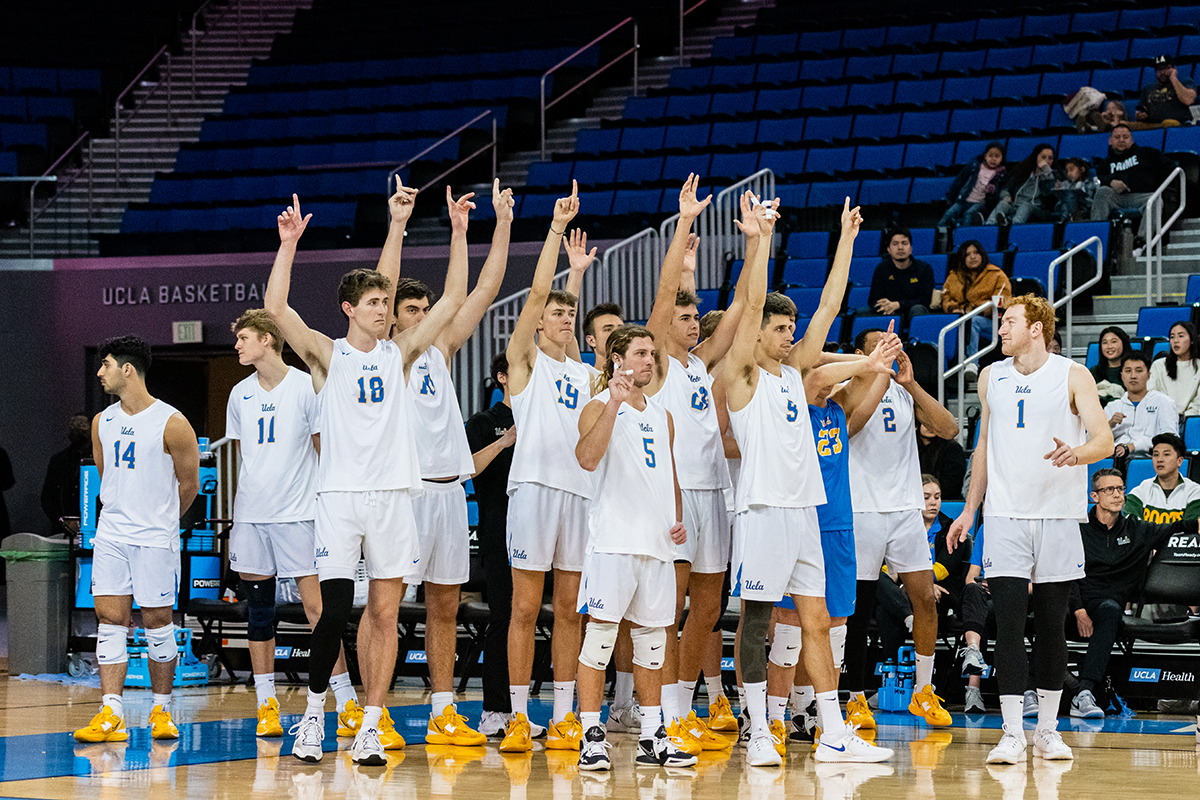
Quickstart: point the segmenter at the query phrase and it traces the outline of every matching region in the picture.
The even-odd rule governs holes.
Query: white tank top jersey
[[[856,512],[888,512],[924,508],[914,411],[914,400],[905,389],[892,380],[879,405],[862,429],[850,440],[849,461],[852,508]]]
[[[716,413],[712,398],[712,377],[699,357],[689,354],[686,366],[668,355],[666,378],[662,388],[656,397],[672,415],[676,429],[675,449],[676,459],[676,470],[681,488],[693,490],[718,490],[728,488],[731,484]]]
[[[590,375],[582,363],[569,359],[559,362],[535,348],[535,361],[525,390],[511,396],[514,421],[518,432],[508,482],[508,494],[512,494],[519,483],[535,483],[590,499],[593,495],[593,476],[578,465],[574,451],[579,439],[578,421],[583,408],[591,398]]]
[[[444,353],[432,346],[417,358],[410,371],[408,387],[413,403],[413,420],[421,478],[433,479],[457,476],[461,481],[470,478],[474,471],[473,461],[458,400]]]
[[[1073,361],[1051,353],[1046,363],[1030,375],[1023,375],[1015,369],[1011,358],[991,365],[987,389],[989,420],[987,435],[987,488],[984,501],[984,515],[1026,519],[1073,519],[1082,521],[1087,518],[1088,472],[1086,465],[1058,468],[1042,457],[1055,448],[1055,436],[1073,448],[1084,444],[1087,438],[1082,419],[1071,411],[1068,378]]]
[[[397,490],[420,491],[419,469],[413,432],[411,402],[404,385],[403,355],[398,345],[391,341],[378,341],[370,352],[362,352],[349,345],[345,338],[334,341],[327,379],[318,396],[320,412],[321,450],[319,465],[318,493],[338,491],[355,492]]]
[[[180,545],[180,514],[179,486],[172,457],[165,452],[164,433],[167,421],[178,410],[158,399],[148,407],[132,417],[122,410],[119,401],[102,412],[98,429],[104,461],[103,476],[99,495],[102,507],[97,524],[96,538],[142,546],[178,550]]]
[[[757,506],[793,508],[817,506],[827,502],[816,452],[802,379],[797,370],[783,364],[780,378],[759,367],[758,384],[750,402],[740,411],[730,411],[731,424],[740,449],[741,459],[736,496],[736,511],[740,513]]]
[[[646,408],[641,412],[626,402],[619,409],[607,449],[594,474],[596,491],[589,513],[588,552],[644,555],[672,563],[676,555],[676,547],[670,539],[670,530],[676,521],[672,454],[667,410],[652,398],[646,398]],[[607,403],[611,397],[607,388],[592,399]]]
[[[226,436],[240,441],[241,460],[234,509],[234,522],[257,523],[294,522],[315,519],[318,455],[312,441],[312,435],[318,433],[319,409],[310,374],[290,367],[281,382],[269,392],[261,386],[257,374],[252,374],[234,387],[227,403]]]

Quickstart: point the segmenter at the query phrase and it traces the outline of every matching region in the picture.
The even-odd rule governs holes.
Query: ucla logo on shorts
[[[512,558],[518,560],[526,560],[527,556],[526,551],[521,549],[512,549]]]
[[[984,558],[981,566],[985,569],[990,569],[993,565],[991,559]]]
[[[603,602],[595,598],[589,596],[588,601],[588,608],[598,610],[604,609],[605,607]]]
[[[752,581],[748,579],[743,582],[743,590],[752,591],[764,591],[765,587],[761,581]]]
[[[327,548],[322,547],[316,550],[315,557],[318,558],[328,557],[329,553]]]

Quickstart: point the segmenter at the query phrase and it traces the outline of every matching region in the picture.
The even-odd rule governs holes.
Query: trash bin
[[[68,540],[64,537],[48,538],[29,533],[18,533],[5,538],[0,546],[0,556],[8,562],[8,659],[10,675],[52,673],[66,672],[72,582],[70,578]]]

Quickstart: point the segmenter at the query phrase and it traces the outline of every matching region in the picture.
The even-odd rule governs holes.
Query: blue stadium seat
[[[805,123],[805,129],[804,133],[805,139],[826,142],[837,140],[842,140],[850,138],[853,116],[847,115],[819,117],[808,117]]]
[[[711,101],[711,95],[704,94],[696,95],[672,95],[668,97],[664,116],[668,118],[692,118],[701,117],[707,114]]]
[[[991,98],[1010,98],[1021,100],[1037,97],[1039,93],[1039,86],[1041,79],[1038,73],[1027,74],[997,75],[992,79]]]
[[[1085,366],[1090,370],[1098,364],[1100,355],[1099,346],[1099,342],[1092,342],[1088,344],[1087,352],[1085,358]]]
[[[10,152],[0,152],[0,175],[11,176],[15,176],[18,171],[18,163],[17,154]]]
[[[817,59],[807,59],[802,62],[797,78],[802,81],[822,81],[840,79],[844,73],[845,59],[839,58],[821,58]]]
[[[0,121],[22,123],[28,121],[28,100],[23,96],[0,96]]]
[[[1161,306],[1157,307],[1144,307],[1139,310],[1136,334],[1137,338],[1148,337],[1167,337],[1171,326],[1176,322],[1190,319],[1190,309],[1185,306]]]
[[[713,86],[727,86],[740,87],[753,83],[756,67],[754,63],[727,65],[721,65],[713,67],[711,80]]]
[[[615,179],[617,183],[645,184],[658,182],[662,176],[663,158],[659,156],[645,156],[647,157],[622,158],[619,162]],[[657,208],[657,201],[654,206]]]
[[[752,91],[745,91],[741,92],[727,92],[714,94],[708,111],[710,115],[717,116],[721,115],[739,117],[749,114],[754,110],[756,93]]]
[[[831,175],[851,171],[855,152],[855,147],[835,147],[833,148],[814,148],[809,151],[805,168],[807,172]]]
[[[1046,288],[1049,264],[1060,254],[1056,251],[1034,251],[1030,250],[1018,252],[1014,258],[1012,277],[1016,279],[1036,280],[1042,286],[1043,292]]]
[[[803,135],[805,124],[805,118],[782,118],[780,119],[763,119],[759,121],[758,136],[758,142],[765,144],[771,143],[781,145],[791,144],[803,141]]]
[[[990,48],[987,52],[984,62],[984,67],[988,69],[1015,70],[1029,67],[1032,56],[1032,46],[1019,47],[1012,47]]]
[[[940,288],[945,282],[947,274],[948,254],[926,254],[916,256],[929,263],[933,271],[935,280],[935,285]],[[914,230],[914,237],[916,232]]]
[[[882,81],[873,83],[857,82],[851,84],[846,102],[848,106],[857,106],[874,108],[887,106],[892,103],[896,85],[894,81]]]
[[[1042,44],[1035,46],[1032,53],[1030,64],[1034,66],[1046,67],[1047,66],[1056,68],[1066,64],[1075,64],[1079,61],[1080,46],[1078,42],[1066,43]]]
[[[991,85],[994,79],[990,76],[972,76],[970,77],[952,77],[945,80],[943,85],[941,97],[941,101],[959,101],[972,102],[991,98]],[[996,76],[999,78],[1008,76]]]
[[[955,247],[968,240],[975,240],[980,242],[984,249],[990,252],[994,252],[998,249],[997,245],[998,239],[998,228],[994,226],[966,226],[955,229],[954,236]]]
[[[1034,148],[1044,144],[1048,144],[1055,149],[1056,154],[1060,157],[1064,157],[1058,150],[1059,136],[1049,136],[1037,135],[1031,136],[1012,137],[1008,140],[1007,145],[1006,159],[1009,164],[1015,164],[1022,160],[1032,153]]]
[[[882,230],[862,230],[861,228],[853,243],[853,256],[857,257],[862,256],[869,256],[877,259],[880,257]]]
[[[724,122],[717,122],[713,124],[709,143],[711,147],[722,146],[738,148],[754,144],[756,140],[757,122],[753,120],[746,121]]]
[[[933,73],[937,71],[940,53],[936,51],[922,53],[900,53],[894,57],[891,70],[892,74],[899,75],[911,75],[915,76]]]
[[[819,307],[822,288],[802,288],[798,287],[786,289],[783,293],[796,304],[798,316],[811,317]]]
[[[797,52],[821,52],[835,50],[841,46],[843,31],[835,29],[828,31],[806,30],[801,33],[797,45]]]
[[[804,208],[807,204],[808,194],[811,184],[805,183],[797,184],[776,184],[776,193],[785,208],[793,209]]]
[[[1054,223],[1033,224],[1015,225],[1009,230],[1008,245],[1024,251],[1039,250],[1053,250],[1054,228]]]
[[[13,92],[31,91],[57,93],[58,89],[58,72],[52,68],[28,67],[11,67],[11,84]]]
[[[917,24],[911,25],[889,26],[884,43],[890,45],[918,45],[927,43],[931,40],[932,29],[930,24]]]
[[[1130,40],[1122,38],[1108,41],[1086,41],[1082,43],[1079,54],[1079,63],[1083,64],[1094,63],[1100,63],[1109,65],[1119,61],[1123,61],[1129,56]],[[1105,28],[1100,30],[1112,30],[1112,28]],[[1077,14],[1077,18],[1083,15]]]
[[[906,145],[903,167],[929,168],[946,167],[955,164],[955,142],[943,142],[929,143],[919,142]]]
[[[1089,85],[1091,72],[1085,70],[1071,70],[1064,72],[1047,72],[1043,75],[1039,89],[1039,94],[1043,96],[1062,97],[1072,94],[1083,86]]]
[[[853,319],[850,334],[850,341],[854,341],[861,332],[869,330],[886,330],[891,324],[898,332],[902,323],[902,317],[894,315],[888,316],[856,316]]]
[[[841,47],[845,49],[871,50],[882,46],[886,41],[887,28],[880,27],[865,29],[849,29],[843,32],[841,43]]]
[[[963,21],[937,23],[933,32],[933,41],[944,42],[966,43],[975,40],[977,19],[968,19]]]
[[[703,176],[708,173],[711,156],[707,154],[697,153],[696,154],[670,155],[665,158],[662,179],[675,184],[681,183],[691,174]],[[670,213],[678,211],[676,198],[670,201],[676,206]],[[667,205],[666,200],[664,195],[664,205]]]
[[[720,295],[720,289],[697,289],[696,294],[700,301],[699,307],[702,313],[712,310],[720,310],[722,307],[719,301]]]
[[[1072,14],[1057,14],[1059,15],[1031,16],[1025,17],[1024,24],[1021,30],[1021,37],[1035,36],[1050,39],[1055,39],[1066,34],[1070,31],[1071,19]]]
[[[836,109],[845,105],[848,90],[846,85],[815,85],[804,88],[803,107],[812,110]]]
[[[946,194],[949,190],[953,179],[952,177],[915,177],[912,182],[909,197],[909,203],[930,203],[944,200]]]
[[[876,268],[880,261],[880,256],[876,255],[869,256],[857,256],[852,258],[849,270],[849,282],[856,286],[870,286]]]
[[[1127,95],[1135,94],[1139,91],[1142,83],[1141,77],[1142,69],[1138,67],[1120,69],[1104,68],[1093,70],[1090,86],[1103,87],[1103,91]]]
[[[929,314],[914,316],[910,322],[908,336],[911,341],[929,343],[937,346],[940,332],[943,328],[957,320],[960,316],[956,314]],[[947,366],[954,359],[957,353],[957,335],[952,333],[946,335],[946,362]]]
[[[1200,417],[1193,416],[1186,418],[1183,429],[1183,438],[1185,443],[1185,447],[1190,451],[1200,450]]]
[[[755,106],[755,110],[759,112],[776,113],[794,113],[801,107],[802,89],[798,88],[790,89],[764,89],[759,91]]]
[[[942,79],[920,79],[918,80],[902,80],[897,82],[894,100],[896,104],[923,106],[939,102],[942,97]]]
[[[604,185],[614,183],[618,163],[618,159],[604,159],[595,161],[580,161],[576,163],[573,175],[574,179],[583,187]]]
[[[812,319],[811,316],[798,315],[795,321],[795,327],[793,343],[798,343],[806,334]],[[843,323],[843,317],[837,317],[831,326],[830,331],[830,335],[834,335],[836,332],[841,330]]]
[[[863,308],[866,307],[869,300],[870,287],[864,286],[851,286],[847,292],[847,307],[851,309]]]
[[[1067,223],[1064,233],[1063,246],[1068,248],[1076,245],[1094,236],[1099,237],[1103,245],[1106,258],[1108,254],[1108,236],[1110,228],[1110,223],[1106,221],[1084,221]]]
[[[777,151],[765,151],[761,153],[757,166],[758,169],[771,169],[776,176],[795,176],[804,173],[807,151],[803,149],[790,149]]]
[[[731,285],[736,284],[740,276],[741,271],[744,266],[744,259],[737,259],[730,262],[728,273],[728,280]],[[772,257],[768,262],[767,272],[768,276],[768,281],[774,275],[776,266],[776,260]]]
[[[669,150],[678,149],[690,150],[690,149],[707,147],[712,126],[708,123],[694,123],[667,126],[665,138],[661,146]]]
[[[668,85],[672,89],[690,90],[707,88],[711,83],[713,69],[710,65],[702,67],[677,67],[672,70]]]
[[[797,259],[819,257],[823,259],[827,256],[830,242],[830,234],[826,231],[807,231],[803,232],[797,231],[790,234],[787,241],[786,250],[786,256]]]
[[[1150,8],[1137,7],[1121,9],[1119,27],[1123,30],[1147,30],[1164,27],[1166,23],[1168,8],[1164,7]],[[1155,51],[1160,53],[1173,51]]]
[[[1175,36],[1135,38],[1129,41],[1128,59],[1145,62],[1150,62],[1159,55],[1166,53],[1174,54],[1178,52],[1180,38],[1177,34]],[[1151,9],[1157,12],[1164,9]]]
[[[872,55],[870,56],[855,56],[847,59],[844,76],[850,78],[856,78],[871,79],[877,76],[883,76],[891,73],[892,55]]]
[[[980,69],[986,57],[986,49],[976,49],[968,51],[948,50],[943,52],[939,61],[939,71],[943,72],[968,73]]]
[[[1196,303],[1200,303],[1200,274],[1194,274],[1188,277],[1185,299],[1185,303],[1189,305]]]
[[[1149,458],[1135,458],[1130,460],[1127,466],[1126,481],[1126,485],[1131,488],[1137,486],[1147,479],[1152,478],[1156,475],[1153,464],[1153,460]]]
[[[763,62],[758,65],[755,79],[755,83],[781,85],[794,83],[797,79],[800,67],[800,61],[785,61],[783,62]]]
[[[1185,26],[1192,29],[1200,29],[1200,8],[1192,6],[1176,5],[1172,5],[1167,12],[1166,27]],[[16,68],[14,68],[14,85],[15,79]]]
[[[914,256],[928,261],[928,256],[932,254],[936,238],[936,231],[932,228],[915,228],[910,230],[912,249]]]
[[[901,136],[927,136],[942,135],[946,133],[949,120],[949,111],[942,110],[938,111],[904,112],[899,134]]]
[[[852,129],[852,138],[884,140],[894,138],[898,135],[902,114],[896,113],[859,114],[855,117]]]
[[[1164,135],[1165,131],[1162,129],[1137,131],[1132,133],[1135,144],[1144,147],[1149,147],[1162,151],[1164,146]]]
[[[659,189],[638,189],[636,190],[620,190],[616,191],[613,201],[611,213],[615,216],[630,214],[653,214],[658,212],[663,191]]]
[[[68,94],[85,92],[99,94],[102,88],[101,70],[91,69],[71,69],[59,68],[58,73],[58,88],[59,92]]]
[[[780,283],[786,286],[816,288],[823,287],[828,269],[828,260],[824,257],[818,258],[790,258],[784,265]]]
[[[74,103],[70,98],[62,97],[43,97],[36,96],[28,98],[28,118],[30,122],[57,121],[74,122]]]
[[[809,186],[808,205],[814,207],[833,205],[841,207],[846,197],[850,198],[852,206],[856,204],[855,199],[858,192],[859,181],[843,181],[839,182],[814,183]],[[812,155],[810,151],[810,160]]]
[[[954,109],[951,114],[948,131],[951,134],[987,134],[997,129],[1000,109],[995,107],[989,108],[980,108]]]
[[[756,37],[753,51],[754,55],[781,55],[796,52],[798,37],[796,33],[785,33],[783,34],[761,34]]]
[[[882,172],[899,168],[903,165],[905,145],[901,144],[892,144],[888,145],[864,145],[857,148],[853,169]]]
[[[1110,469],[1114,468],[1114,463],[1112,458],[1105,458],[1087,465],[1088,475],[1088,481],[1089,493],[1093,475],[1101,469]]]
[[[1031,106],[1017,105],[1000,108],[1000,113],[995,130],[1010,131],[1016,130],[1023,131],[1038,130],[1047,127],[1048,111],[1048,106]]]
[[[721,153],[713,155],[708,175],[713,178],[724,178],[736,182],[754,174],[759,156],[758,152],[750,151],[751,152]]]
[[[5,149],[10,149],[16,146],[39,148],[43,150],[47,149],[48,145],[46,126],[40,123],[6,123],[0,125],[0,139]]]
[[[975,41],[1002,42],[1019,36],[1021,27],[1023,23],[1023,17],[1015,16],[1013,17],[989,18],[981,18],[977,25],[975,37]]]
[[[751,55],[753,51],[754,41],[754,36],[720,38],[713,41],[712,50],[712,58],[717,59],[724,59],[729,60],[733,59],[742,60]]]
[[[1200,128],[1192,126],[1176,127],[1167,129],[1165,137],[1164,148],[1166,152],[1200,152]]]
[[[1060,149],[1057,154],[1058,158],[1082,157],[1090,161],[1094,157],[1105,157],[1108,152],[1108,141],[1109,135],[1105,133],[1077,136],[1064,136],[1061,141]]]
[[[610,215],[615,192],[611,191],[579,191],[579,202],[582,215],[600,218]]]
[[[632,96],[627,98],[622,117],[627,120],[651,120],[658,119],[664,116],[666,108],[667,96],[648,97],[638,97]]]
[[[1118,29],[1119,10],[1090,12],[1077,12],[1073,15],[1070,27],[1070,33],[1104,33]]]
[[[578,132],[575,147],[577,153],[595,155],[611,153],[619,150],[619,143],[622,132],[621,128],[609,128],[607,129],[583,129]]]

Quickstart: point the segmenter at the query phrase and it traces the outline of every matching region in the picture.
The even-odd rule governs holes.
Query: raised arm
[[[474,196],[471,192],[454,201],[450,189],[447,185],[446,196],[452,230],[450,255],[443,294],[420,323],[399,334],[395,340],[403,350],[405,378],[416,358],[433,344],[459,312],[466,298],[468,265],[466,236],[468,224],[469,211],[476,206],[469,200]]]
[[[293,193],[293,204],[277,217],[277,222],[281,241],[264,294],[264,306],[272,320],[279,328],[286,341],[307,365],[311,374],[315,390],[320,392],[326,377],[333,347],[332,339],[308,327],[301,317],[288,303],[292,267],[299,240],[312,216],[302,216],[297,195]]]
[[[499,179],[493,182],[492,203],[497,217],[490,249],[475,286],[455,316],[438,337],[436,344],[448,361],[474,332],[498,293],[506,271],[514,203],[512,189],[500,190]]]
[[[730,304],[712,335],[695,347],[693,351],[705,364],[710,373],[724,357],[732,343],[734,335],[745,309],[749,283],[748,272],[744,267],[753,261],[758,250],[759,236],[746,236],[745,249],[745,260]],[[744,192],[740,200],[743,220],[749,222],[753,214],[753,200],[750,192]]]
[[[788,364],[803,372],[814,363],[822,350],[833,322],[840,312],[847,284],[854,240],[862,223],[862,218],[858,207],[851,209],[847,196],[841,218],[841,234],[831,269],[823,290],[819,306],[810,323],[804,336],[788,356]]]
[[[739,411],[749,403],[757,386],[758,377],[755,353],[761,330],[767,290],[770,241],[778,214],[778,199],[769,203],[755,206],[753,218],[758,227],[758,246],[753,261],[745,263],[743,270],[750,272],[745,307],[735,333],[733,341],[723,362],[728,405],[731,411]],[[736,220],[743,233],[752,230],[752,226]]]
[[[199,472],[199,451],[197,437],[191,425],[181,413],[175,413],[168,420],[163,432],[164,449],[172,458],[175,473],[179,486],[180,515],[186,513],[200,491]]]
[[[387,301],[389,330],[394,323],[395,295],[400,275],[402,246],[407,223],[413,211],[417,190],[402,185],[399,175],[396,175],[396,192],[388,199],[388,205],[390,218],[388,234],[376,270],[386,276],[390,284]]]
[[[684,255],[683,266],[680,282],[680,291],[695,293],[697,289],[695,274],[697,263],[697,251],[699,243],[699,237],[693,233],[689,235]]]
[[[959,433],[959,424],[955,417],[923,388],[915,379],[912,363],[907,354],[902,351],[897,356],[898,366],[897,381],[914,399],[914,413],[917,421],[931,429],[939,438],[948,439],[956,438]]]
[[[1088,434],[1088,439],[1082,446],[1072,448],[1057,438],[1053,440],[1055,448],[1043,456],[1051,461],[1055,467],[1086,465],[1112,456],[1114,449],[1114,437],[1099,399],[1094,378],[1086,368],[1078,364],[1072,364],[1069,372],[1068,385],[1072,406],[1081,419]],[[979,380],[983,381],[982,373]]]
[[[870,356],[857,356],[835,359],[809,370],[803,377],[807,400],[811,405],[824,389],[837,385],[861,375],[871,375],[893,377],[891,363],[901,351],[902,345],[900,338],[890,330],[883,336]]]
[[[536,334],[552,284],[560,245],[567,226],[578,212],[579,207],[577,183],[573,180],[571,196],[557,200],[551,225],[536,266],[530,292],[513,331],[506,351],[509,367],[510,392],[515,395],[521,393],[527,384],[533,367],[536,345]]]
[[[988,483],[987,460],[988,431],[990,416],[990,411],[986,397],[990,374],[990,366],[983,369],[978,377],[979,397],[981,409],[979,428],[979,435],[972,458],[970,485],[965,500],[963,509],[959,516],[952,524],[946,538],[948,551],[953,552],[959,543],[966,540],[978,510],[983,500]]]
[[[598,248],[594,247],[588,252],[587,245],[587,233],[576,228],[564,242],[564,248],[568,257],[569,270],[565,290],[578,298],[582,298],[581,294],[583,279],[588,267],[594,263]],[[566,347],[566,357],[576,361],[582,361],[578,338],[573,337]],[[583,314],[578,314],[577,318],[582,320]],[[603,359],[603,354],[597,354],[599,358]]]

